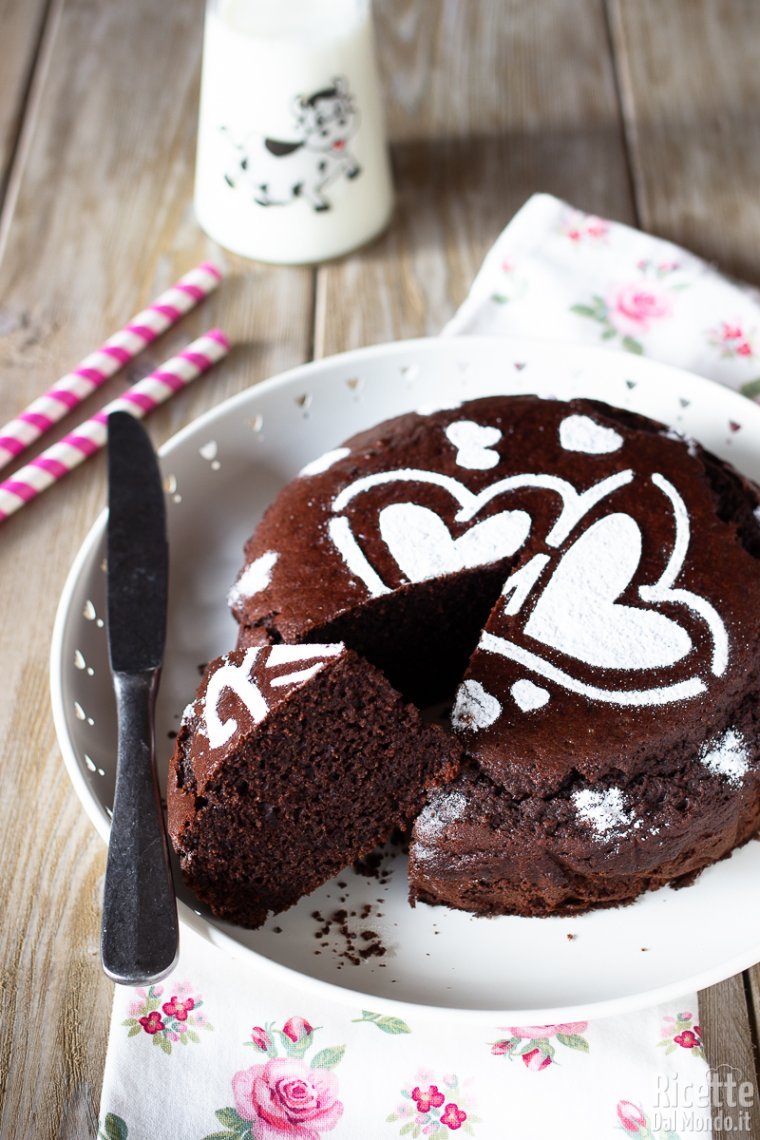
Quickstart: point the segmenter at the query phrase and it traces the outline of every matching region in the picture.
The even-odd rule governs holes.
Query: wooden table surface
[[[730,272],[760,285],[760,31],[755,0],[375,0],[378,48],[386,92],[398,205],[390,231],[368,248],[321,268],[271,267],[227,256],[208,241],[195,224],[191,200],[202,37],[202,1],[0,0],[0,421],[4,422],[182,272],[205,257],[220,258],[231,277],[215,297],[105,388],[109,398],[213,322],[225,326],[238,346],[228,364],[154,414],[149,426],[158,444],[199,414],[252,383],[311,358],[391,339],[436,333],[464,298],[484,254],[516,209],[535,191],[549,191],[589,211],[634,224],[687,246]],[[102,455],[3,525],[0,542],[1,742],[0,1137],[87,1137],[95,1133],[112,991],[98,966],[99,910],[105,852],[68,783],[51,721],[47,658],[55,609],[70,563],[105,500]],[[732,1064],[755,1083],[760,967],[700,995],[709,1062]]]

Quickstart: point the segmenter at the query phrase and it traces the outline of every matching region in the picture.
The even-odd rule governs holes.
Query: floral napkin
[[[760,291],[731,282],[711,266],[684,249],[621,224],[585,214],[546,194],[534,195],[506,227],[487,256],[464,303],[445,328],[445,334],[510,335],[549,340],[583,342],[644,355],[699,374],[755,398],[760,397]]]
[[[603,1139],[624,1135],[649,1140],[683,1140],[710,1137],[719,1075],[706,1067],[695,995],[643,1011],[600,1020],[548,1025],[491,1025],[397,1010],[363,1009],[348,995],[345,1003],[273,980],[244,961],[234,961],[183,927],[180,966],[163,984],[136,990],[117,987],[103,1085],[99,1137],[109,1140],[286,1140],[391,1140],[397,1136],[497,1140]],[[730,282],[685,250],[616,223],[582,213],[546,195],[536,195],[512,220],[490,251],[465,303],[444,331],[449,334],[515,335],[590,342],[684,366],[754,397],[760,395],[760,295]]]
[[[117,987],[104,1080],[99,1137],[109,1140],[230,1140],[235,1137],[256,1140],[392,1140],[396,1137],[475,1138],[479,1140],[601,1140],[622,1135],[663,1140],[710,1137],[710,1074],[704,1058],[695,997],[614,1018],[549,1025],[479,1025],[440,1017],[427,1019],[400,1009],[396,1015],[327,1000],[309,990],[276,983],[244,962],[233,961],[183,927],[180,966],[163,984],[137,990]]]

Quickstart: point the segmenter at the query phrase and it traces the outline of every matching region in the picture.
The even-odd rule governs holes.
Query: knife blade
[[[123,411],[108,416],[107,628],[110,660],[116,699],[118,731],[116,785],[105,880],[101,945],[103,971],[114,981],[128,985],[148,984],[164,977],[177,962],[179,940],[177,910],[155,762],[154,710],[165,643],[168,584],[168,556],[165,503],[159,466],[148,435],[137,419]]]

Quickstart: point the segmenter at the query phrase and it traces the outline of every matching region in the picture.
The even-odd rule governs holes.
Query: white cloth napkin
[[[146,990],[116,989],[103,1086],[99,1137],[109,1140],[199,1140],[203,1138],[392,1140],[393,1136],[502,1140],[548,1140],[627,1135],[647,1140],[702,1140],[711,1135],[711,1078],[702,1050],[696,994],[644,1011],[596,1021],[544,1026],[488,1026],[401,1013],[396,1017],[315,996],[310,990],[284,985],[227,956],[184,928],[179,967],[164,983]],[[754,397],[760,394],[760,295],[731,283],[686,251],[629,228],[582,213],[546,195],[537,195],[513,218],[488,255],[467,299],[445,331],[594,342],[684,366]]]

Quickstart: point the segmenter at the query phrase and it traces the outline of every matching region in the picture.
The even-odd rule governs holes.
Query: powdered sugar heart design
[[[502,433],[498,428],[480,425],[472,421],[459,421],[449,425],[445,431],[446,437],[457,449],[456,464],[464,468],[474,470],[487,470],[497,466],[500,456],[492,447],[501,439]]]
[[[685,656],[693,646],[688,633],[673,620],[653,610],[635,608],[615,601],[633,579],[641,558],[642,540],[638,524],[628,515],[616,512],[597,521],[566,551],[537,602],[525,628],[526,635],[595,667],[640,670],[670,666]]]
[[[530,533],[531,520],[527,512],[519,510],[501,512],[474,525],[459,538],[454,539],[444,521],[432,509],[408,502],[389,505],[380,512],[379,521],[381,535],[402,572],[409,581],[415,582],[494,562],[517,551]]]
[[[527,679],[520,679],[513,684],[510,691],[513,698],[520,709],[525,712],[535,710],[544,706],[551,699],[548,691]]]
[[[586,415],[572,415],[565,418],[560,424],[559,433],[561,446],[566,450],[590,454],[606,454],[619,450],[623,443],[622,437],[613,429],[597,423]]]
[[[591,508],[620,487],[628,484],[633,478],[633,470],[618,471],[579,493],[568,481],[556,476],[539,473],[520,473],[503,478],[475,493],[458,480],[447,474],[423,469],[401,468],[396,470],[378,472],[361,477],[340,491],[332,502],[333,517],[328,521],[328,535],[353,576],[362,582],[372,596],[376,597],[392,591],[368,560],[353,531],[350,516],[341,514],[355,498],[376,488],[397,483],[410,485],[409,494],[413,495],[415,485],[431,485],[443,488],[460,505],[455,517],[455,522],[467,524],[497,497],[527,487],[546,490],[560,497],[562,504],[560,514],[546,537],[547,545],[555,547],[565,540],[571,531]],[[403,548],[404,536],[398,536],[397,550]]]
[[[491,694],[476,680],[466,679],[459,687],[451,716],[451,723],[455,730],[465,730],[476,731],[489,727],[501,716],[502,707],[498,699]]]

